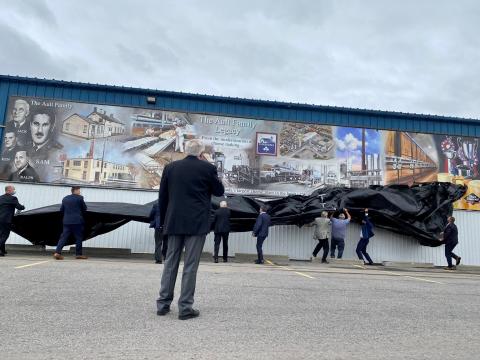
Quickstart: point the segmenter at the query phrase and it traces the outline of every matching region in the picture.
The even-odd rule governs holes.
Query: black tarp
[[[264,201],[245,196],[230,195],[227,200],[232,213],[231,221],[233,232],[251,231],[261,205],[265,203],[270,207],[268,211],[272,218],[272,225],[294,225],[301,226],[310,222],[324,210],[337,211],[348,208],[355,222],[360,220],[362,210],[366,207],[370,208],[369,213],[375,226],[414,237],[421,245],[438,246],[437,236],[446,224],[446,218],[452,211],[454,201],[462,197],[466,191],[466,187],[445,183],[436,183],[421,184],[410,187],[404,185],[376,186],[365,189],[330,187],[320,189],[308,196],[296,195],[274,200]],[[85,221],[85,240],[111,231],[131,221],[137,221],[148,223],[152,203],[142,205],[123,203],[95,202],[87,202],[88,209]],[[13,231],[36,245],[56,245],[62,230],[62,222],[59,203],[57,204],[24,212],[15,216],[13,223]],[[212,210],[216,209],[223,198],[212,198]],[[73,238],[66,244],[74,244]]]

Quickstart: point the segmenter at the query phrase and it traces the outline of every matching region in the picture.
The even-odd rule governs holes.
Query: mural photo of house
[[[64,120],[62,126],[62,133],[86,139],[104,138],[107,137],[125,134],[126,130],[125,124],[119,120],[115,118],[113,114],[108,115],[104,110],[94,107],[94,111],[86,117],[75,113]]]

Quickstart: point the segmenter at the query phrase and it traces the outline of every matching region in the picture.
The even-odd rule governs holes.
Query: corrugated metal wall
[[[5,122],[6,107],[9,96],[33,96],[100,104],[184,111],[272,120],[304,122],[377,129],[383,129],[480,137],[480,123],[471,120],[442,117],[319,106],[196,95],[153,90],[137,89],[110,86],[4,76],[0,76],[0,124]],[[443,263],[443,247],[435,248],[420,247],[414,240],[384,231],[378,230],[369,247],[371,255],[376,261],[391,260]],[[299,229],[295,227],[274,227],[270,236],[264,245],[266,253],[286,255],[295,259],[308,259],[315,243],[311,238],[311,229]],[[153,234],[146,224],[130,223],[120,229],[87,242],[87,246],[125,248],[130,248],[135,252],[153,252]],[[456,212],[460,234],[460,243],[458,250],[466,263],[480,265],[480,247],[477,241],[475,231],[475,222],[480,214],[465,212]],[[60,202],[63,196],[69,193],[69,187],[40,185],[16,184],[20,199],[31,209]],[[155,192],[88,188],[83,189],[87,201],[102,201],[144,203],[154,200],[157,196]],[[254,241],[249,234],[231,234],[230,252],[254,253],[255,249]],[[345,256],[354,259],[354,250],[359,230],[355,224],[349,227]],[[146,104],[146,95],[157,96],[157,101],[155,105]],[[26,243],[23,239],[13,234],[10,243]],[[208,238],[206,251],[213,249],[212,238]]]
[[[444,247],[431,248],[421,246],[413,239],[397,234],[383,230],[377,228],[375,237],[370,241],[369,252],[374,261],[399,261],[432,262],[438,266],[446,263],[443,255]],[[265,254],[288,256],[292,259],[309,259],[316,242],[312,238],[312,228],[298,228],[294,226],[279,226],[271,228],[271,233],[264,245]],[[153,230],[148,228],[148,224],[132,222],[112,232],[87,241],[84,246],[95,247],[128,248],[133,252],[144,253],[154,253]],[[459,233],[460,243],[455,251],[462,256],[464,264],[480,265],[480,242],[478,238],[478,223],[480,219],[480,212],[455,211]],[[69,194],[70,188],[62,186],[36,185],[30,184],[15,184],[19,200],[29,209],[60,203],[63,196]],[[143,204],[154,200],[158,197],[156,192],[85,188],[82,191],[86,201],[94,201],[121,202]],[[255,253],[255,242],[250,233],[236,233],[231,235],[229,243],[229,255],[233,256],[237,253]],[[345,258],[356,258],[355,247],[358,240],[359,226],[353,223],[348,229],[346,243]],[[29,244],[29,242],[13,233],[7,243],[22,244]],[[213,237],[211,234],[206,241],[205,251],[213,251]],[[6,184],[0,183],[2,187]]]
[[[32,96],[63,100],[68,100],[100,104],[138,107],[182,111],[259,119],[313,123],[351,127],[359,127],[429,133],[434,133],[480,137],[480,127],[477,121],[473,120],[414,114],[398,113],[301,104],[283,103],[279,102],[220,97],[121,87],[67,82],[39,79],[22,78],[0,75],[0,116],[5,115],[8,97],[13,95],[22,96]],[[148,104],[146,100],[147,95],[156,96],[157,100],[155,105]],[[5,119],[0,119],[0,123],[4,123]]]

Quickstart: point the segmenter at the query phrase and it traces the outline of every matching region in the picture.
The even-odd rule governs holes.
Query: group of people
[[[156,304],[158,316],[165,316],[170,312],[182,251],[184,251],[184,261],[180,295],[178,302],[178,319],[183,320],[199,317],[200,311],[193,308],[197,272],[206,237],[210,230],[210,222],[211,196],[224,196],[224,187],[217,174],[217,168],[204,159],[205,145],[199,140],[195,139],[187,142],[184,150],[187,156],[181,160],[175,161],[165,166],[160,184],[158,204],[152,209],[151,226],[155,228],[156,258],[158,262],[165,258],[159,294]],[[82,245],[87,207],[78,187],[73,186],[70,194],[62,200],[63,228],[54,256],[58,261],[63,259],[62,250],[70,235],[76,239],[76,259],[87,259],[82,254]],[[326,211],[314,221],[315,229],[314,236],[319,242],[313,253],[315,257],[321,249],[325,249],[322,259],[325,263],[329,248],[328,238],[332,239],[330,254],[333,258],[338,248],[337,258],[342,258],[345,242],[346,228],[352,218],[349,211],[345,209],[338,217],[329,216]],[[24,206],[20,204],[15,196],[15,188],[9,184],[5,189],[5,194],[0,197],[0,257],[5,255],[5,243],[9,234],[15,210],[24,210]],[[228,262],[228,240],[230,212],[225,201],[215,213],[214,225],[215,241],[214,261],[218,262],[219,242],[223,241],[223,260]],[[267,237],[271,219],[263,205],[254,226],[252,234],[257,240],[257,264],[264,263],[262,247]],[[459,264],[461,258],[452,252],[458,241],[458,233],[454,217],[449,217],[447,226],[443,234],[443,240],[449,269],[454,269],[452,258]],[[357,254],[369,264],[373,263],[366,250],[370,238],[374,235],[373,226],[368,215],[368,209],[364,209],[360,239],[357,245]]]
[[[63,229],[54,254],[54,258],[58,260],[63,260],[64,258],[61,254],[62,250],[70,236],[74,236],[76,248],[76,259],[88,259],[82,253],[82,243],[84,239],[84,231],[85,215],[87,208],[83,198],[80,194],[80,187],[75,186],[71,188],[71,194],[63,198],[60,210],[62,215]],[[10,233],[15,212],[24,210],[26,206],[20,205],[18,198],[15,196],[16,192],[15,187],[11,185],[6,185],[4,194],[0,196],[0,256],[4,257],[7,253],[5,245]]]
[[[59,149],[63,146],[56,142],[54,135],[55,127],[55,114],[51,109],[44,107],[37,107],[31,112],[29,103],[25,100],[21,99],[16,99],[12,109],[11,118],[6,124],[3,134],[4,138],[3,147],[0,160],[0,172],[5,180],[11,181],[30,182],[38,182],[40,178],[38,171],[43,165],[48,165],[51,152]]]
[[[222,245],[222,257],[224,263],[228,262],[228,244],[229,234],[231,230],[230,219],[231,215],[231,211],[228,207],[227,201],[221,201],[218,208],[214,214],[212,226],[214,233],[214,250],[213,259],[214,263],[219,263],[219,255],[220,245]],[[168,246],[168,235],[163,234],[163,228],[160,217],[159,203],[155,202],[152,207],[150,214],[150,228],[154,228],[155,250],[154,255],[155,263],[162,264],[162,259],[166,258]],[[257,257],[256,264],[264,264],[263,249],[263,244],[267,237],[271,221],[270,215],[267,215],[267,206],[261,206],[259,215],[256,221],[251,235],[257,239],[256,250],[257,248]]]
[[[315,259],[320,250],[323,249],[322,263],[328,263],[327,258],[330,249],[330,257],[335,259],[335,253],[338,248],[337,258],[342,259],[345,246],[346,229],[351,220],[351,216],[348,209],[344,209],[336,218],[333,213],[329,217],[327,211],[323,211],[320,217],[314,219],[310,226],[315,226],[315,228],[313,236],[318,242],[312,254]],[[370,238],[374,237],[373,225],[368,215],[368,208],[364,208],[361,225],[360,237],[356,249],[357,257],[367,265],[373,265],[373,261],[367,252],[367,248]],[[332,244],[329,247],[329,238]]]

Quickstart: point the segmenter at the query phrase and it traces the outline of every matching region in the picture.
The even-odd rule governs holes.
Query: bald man
[[[8,179],[9,181],[32,182],[39,182],[40,180],[38,175],[33,167],[29,164],[29,160],[27,152],[23,149],[19,149],[15,154],[14,163],[16,170],[15,172],[11,173]]]
[[[5,248],[5,244],[10,234],[11,228],[12,223],[15,210],[23,210],[26,208],[19,203],[18,199],[14,196],[15,194],[15,187],[11,185],[7,185],[5,188],[5,194],[0,197],[0,256],[3,257],[6,253]]]

